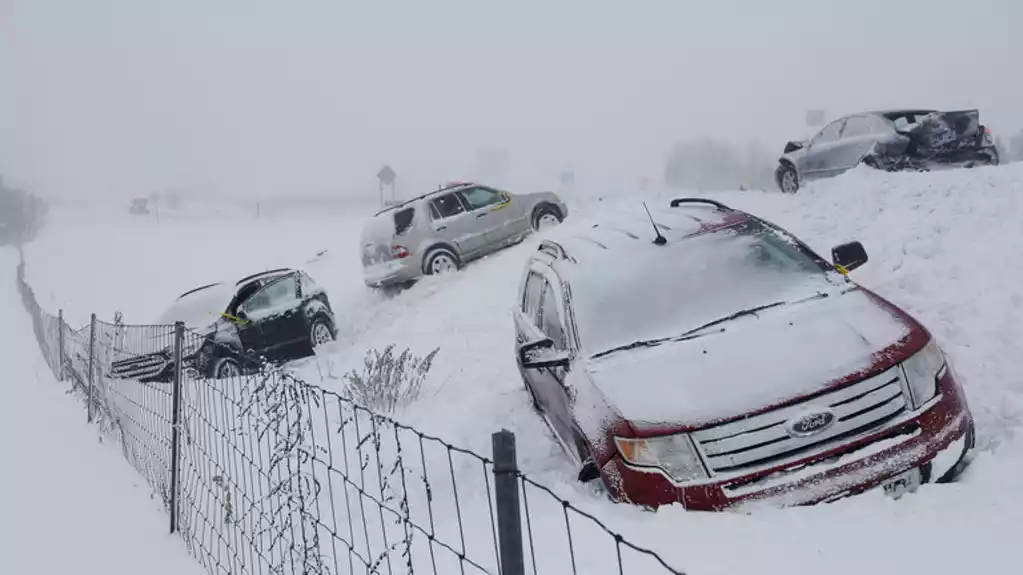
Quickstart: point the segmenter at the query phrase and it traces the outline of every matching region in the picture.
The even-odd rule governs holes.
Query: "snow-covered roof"
[[[579,264],[597,263],[607,257],[617,258],[626,257],[631,252],[663,249],[702,231],[742,221],[750,217],[743,212],[723,209],[709,204],[685,204],[675,208],[665,207],[651,207],[649,217],[641,203],[637,202],[633,213],[619,214],[611,217],[595,218],[563,224],[552,230],[547,239],[560,245],[569,259]],[[667,243],[659,246],[652,243],[657,233],[651,223],[651,217]]]

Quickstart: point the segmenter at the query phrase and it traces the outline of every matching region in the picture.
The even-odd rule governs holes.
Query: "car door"
[[[532,389],[548,421],[561,441],[570,447],[574,445],[574,425],[572,415],[572,399],[565,383],[567,372],[566,368],[557,367],[525,370]],[[554,342],[554,348],[559,351],[568,351],[569,344],[564,322],[565,314],[563,307],[564,300],[560,282],[550,268],[544,269],[540,268],[533,271],[530,280],[539,284],[539,304],[535,310],[526,311],[526,315],[534,326],[526,331],[550,339]],[[527,304],[535,301],[536,288],[527,281],[526,298]],[[528,335],[526,341],[535,339],[535,335]]]
[[[298,281],[293,273],[269,282],[239,306],[240,315],[247,322],[243,332],[256,331],[247,335],[254,345],[246,343],[246,335],[241,336],[246,348],[275,361],[285,359],[289,347],[305,337],[305,325],[301,310],[301,300]]]
[[[484,186],[474,186],[458,191],[464,202],[477,221],[477,225],[484,235],[485,241],[485,250],[489,251],[498,248],[502,242],[517,234],[514,227],[515,217],[510,196]]]
[[[872,121],[872,117],[867,115],[858,115],[849,117],[843,129],[839,143],[834,148],[833,154],[836,172],[840,172],[856,167],[864,156],[872,149],[881,136],[878,132],[877,125]]]
[[[475,215],[469,211],[461,196],[456,192],[448,192],[431,199],[429,203],[429,210],[435,235],[453,245],[458,249],[463,260],[472,258],[483,250],[486,241],[485,234]]]
[[[841,118],[827,125],[811,139],[803,159],[803,164],[800,168],[800,175],[806,179],[825,177],[832,174],[835,170],[836,158],[836,149],[840,144],[841,135],[847,118]]]

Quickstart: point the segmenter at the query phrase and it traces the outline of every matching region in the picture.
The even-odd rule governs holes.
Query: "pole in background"
[[[58,374],[57,372],[58,381],[63,382],[64,380],[64,367],[65,347],[64,320],[63,311],[61,308],[58,312]]]
[[[184,323],[179,321],[175,323],[173,354],[173,367],[171,447],[170,510],[170,533],[175,533],[177,529],[178,511],[179,470],[180,448],[180,421],[182,378],[182,371],[181,367],[184,332]]]
[[[90,323],[90,338],[89,351],[88,374],[87,407],[87,421],[92,422],[94,371],[95,349],[96,329],[96,315],[92,313]]]
[[[513,433],[504,429],[491,435],[494,463],[495,491],[500,557],[500,575],[524,575],[525,566],[520,511],[515,437]]]

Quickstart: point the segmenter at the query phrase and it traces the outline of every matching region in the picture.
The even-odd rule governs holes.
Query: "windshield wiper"
[[[591,358],[596,359],[616,352],[645,347],[653,347],[666,342],[675,342],[700,337],[700,333],[708,328],[746,316],[753,315],[761,311],[786,304],[786,301],[780,301],[739,311],[704,324],[678,335],[647,340],[642,340],[619,346],[594,354]]]

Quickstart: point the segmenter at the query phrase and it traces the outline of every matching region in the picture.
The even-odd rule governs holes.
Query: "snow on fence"
[[[87,417],[119,442],[125,458],[143,475],[168,509],[171,531],[181,534],[191,554],[212,574],[473,573],[511,575],[538,574],[681,574],[653,552],[628,541],[591,516],[517,470],[513,433],[495,432],[492,457],[476,454],[397,422],[336,393],[303,382],[285,370],[262,363],[249,374],[214,380],[203,377],[182,360],[207,342],[182,326],[126,325],[95,320],[79,330],[42,310],[25,280],[21,263],[18,286],[44,356],[59,380],[70,380],[72,391],[87,400]],[[133,359],[147,371],[114,375],[113,363]],[[158,373],[166,359],[171,369]]]

